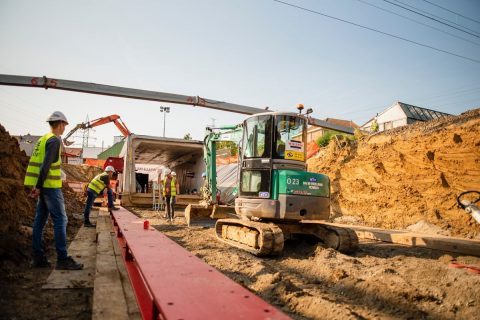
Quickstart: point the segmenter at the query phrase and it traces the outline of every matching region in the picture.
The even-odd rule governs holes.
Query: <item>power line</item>
[[[456,96],[460,96],[469,95],[475,93],[475,92],[480,90],[480,87],[476,87],[478,88],[466,89],[462,90],[433,96],[426,98],[418,100],[420,101],[427,102],[436,100],[441,99],[448,99],[452,98]]]
[[[428,3],[432,5],[447,11],[462,17],[469,20],[480,24],[480,21],[475,20],[471,18],[461,14],[453,11],[441,6],[431,2],[427,0],[423,0],[423,1]]]
[[[475,87],[467,89],[469,87],[461,87],[456,89],[456,91],[439,95],[432,96],[421,99],[417,99],[416,101],[424,103],[434,100],[441,99],[445,100],[458,95],[462,96],[463,95],[472,93],[476,91],[480,90],[480,87],[476,86]],[[373,107],[364,107],[358,108],[352,111],[348,111],[337,113],[337,115],[352,114],[356,114],[374,110],[378,110],[385,109],[385,105],[381,106]],[[453,102],[448,104],[454,104]],[[472,101],[479,100],[476,99]],[[439,105],[442,106],[444,105]]]
[[[469,28],[465,26],[439,16],[432,13],[418,8],[411,5],[405,3],[399,0],[394,0],[395,2],[400,3],[404,5],[420,12],[422,12],[432,17],[433,17],[437,18],[446,22],[448,22],[469,31],[473,32],[478,35],[480,35],[480,32],[476,30],[472,29]]]
[[[427,27],[438,31],[449,35],[456,38],[466,41],[475,45],[480,46],[480,43],[475,42],[470,40],[445,31],[435,27],[429,25],[408,17],[389,10],[375,5],[367,2],[363,0],[355,0],[368,5],[374,7],[378,9],[389,13],[403,18],[413,22]]]
[[[480,38],[476,31],[465,27],[450,21],[439,17],[422,10],[401,2],[397,1],[399,3],[409,7],[413,8],[413,10],[388,0],[382,0],[395,6],[399,7],[416,14],[432,20],[437,22],[443,24],[460,31],[476,37]],[[435,18],[437,18],[452,23],[461,27],[465,29],[463,29],[459,28],[448,23],[441,21]],[[424,14],[417,11],[416,10],[427,13],[427,14]],[[431,16],[427,15],[428,14],[432,15]],[[468,30],[470,31],[465,31]],[[468,32],[471,31],[473,32]],[[471,33],[474,32],[476,33]]]
[[[441,49],[424,44],[411,40],[395,35],[362,25],[346,20],[331,16],[314,10],[299,6],[293,4],[278,0],[273,0],[273,1],[292,7],[305,11],[326,17],[335,20],[339,21],[356,26],[357,27],[365,29],[385,35],[407,42],[412,43],[419,46],[425,47],[430,49],[448,54],[454,56],[467,60],[477,63],[480,63],[480,60],[478,60],[464,56],[451,52]]]

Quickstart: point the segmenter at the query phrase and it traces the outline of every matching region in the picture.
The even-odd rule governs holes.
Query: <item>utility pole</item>
[[[83,130],[83,135],[82,148],[87,148],[89,143],[90,128],[88,128]],[[85,123],[89,123],[89,120],[88,113],[86,119]]]
[[[165,137],[165,123],[166,113],[169,113],[170,111],[170,107],[166,107],[160,106],[160,112],[162,112],[164,116],[163,134],[163,137]]]

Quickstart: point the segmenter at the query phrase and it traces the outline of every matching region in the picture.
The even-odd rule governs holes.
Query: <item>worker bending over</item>
[[[166,176],[163,181],[163,197],[165,198],[166,216],[168,221],[172,222],[175,216],[174,211],[175,204],[176,200],[177,190],[179,193],[179,185],[176,179],[176,172],[171,172],[168,168],[165,172]]]
[[[113,192],[110,186],[110,180],[115,170],[112,166],[107,166],[104,172],[94,177],[87,187],[87,197],[86,204],[84,212],[84,227],[95,227],[96,225],[91,223],[90,218],[90,212],[94,202],[95,198],[105,190],[103,189],[107,189],[108,207],[110,211],[114,210],[118,210],[120,208],[115,207],[113,203]]]

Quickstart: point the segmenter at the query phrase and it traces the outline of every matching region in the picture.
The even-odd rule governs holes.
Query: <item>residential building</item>
[[[308,130],[307,131],[307,143],[312,141],[316,141],[319,137],[323,136],[325,132],[332,131],[332,130],[320,127],[314,126],[309,126]],[[350,120],[346,120],[330,118],[326,118],[325,121],[329,123],[354,128],[359,128],[360,126]]]
[[[427,121],[438,118],[449,116],[450,114],[407,104],[402,102],[396,102],[396,103],[366,122],[361,128],[366,131],[371,131],[372,124],[376,119],[380,131],[382,131],[411,124],[420,121]]]

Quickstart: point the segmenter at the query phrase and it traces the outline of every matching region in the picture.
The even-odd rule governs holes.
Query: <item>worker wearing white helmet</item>
[[[163,181],[162,190],[163,188],[163,196],[165,199],[166,218],[171,222],[173,222],[175,215],[174,209],[175,209],[176,196],[179,192],[179,186],[178,182],[176,178],[176,173],[172,172],[168,169],[165,170],[166,176]]]
[[[114,210],[118,210],[120,208],[115,207],[113,201],[113,191],[110,185],[110,181],[115,171],[113,166],[110,165],[105,167],[104,172],[99,174],[92,179],[88,186],[86,191],[87,197],[86,203],[84,211],[84,227],[95,227],[96,225],[92,223],[89,218],[91,209],[93,205],[94,200],[99,194],[103,193],[105,189],[107,194],[108,200],[108,207],[110,211]]]
[[[35,267],[49,267],[50,263],[46,257],[43,249],[42,238],[44,227],[50,214],[52,218],[54,227],[54,235],[57,257],[56,269],[75,270],[82,269],[84,265],[75,261],[72,257],[68,256],[67,248],[66,233],[67,218],[62,190],[61,169],[61,140],[60,136],[64,133],[68,121],[63,113],[59,111],[55,111],[47,118],[50,128],[50,132],[44,135],[38,140],[32,153],[25,177],[24,184],[32,189],[29,196],[35,199],[38,199],[33,226],[32,235],[33,260],[32,265]]]

